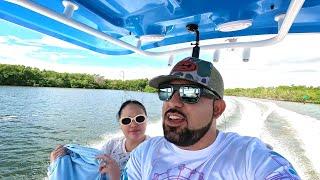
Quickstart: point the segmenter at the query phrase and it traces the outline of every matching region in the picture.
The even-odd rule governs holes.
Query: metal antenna
[[[191,43],[191,45],[195,45],[195,48],[194,46],[193,48],[192,57],[199,58],[200,49],[199,44],[199,38],[200,40],[199,36],[198,25],[196,24],[188,24],[186,27],[188,31],[193,32],[197,33],[196,34],[196,43],[194,44],[195,43]]]

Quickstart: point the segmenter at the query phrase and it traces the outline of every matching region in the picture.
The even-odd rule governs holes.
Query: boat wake
[[[232,131],[244,135],[257,137],[261,139],[265,142],[273,146],[274,150],[285,156],[293,165],[304,179],[320,179],[320,157],[319,152],[320,148],[320,144],[316,137],[320,137],[320,121],[319,119],[298,113],[279,106],[274,102],[265,100],[237,97],[231,97],[227,99],[227,103],[234,103],[232,106],[233,111],[229,111],[235,114],[229,114],[224,117],[220,118],[219,128],[225,131]],[[305,108],[302,103],[300,108]],[[236,116],[238,120],[233,119]]]

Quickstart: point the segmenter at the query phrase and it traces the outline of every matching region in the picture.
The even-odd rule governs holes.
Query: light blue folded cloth
[[[97,155],[103,154],[102,151],[96,149],[73,144],[69,144],[64,146],[68,149],[66,156],[60,157],[52,163],[50,165],[48,168],[48,176],[50,180],[104,180],[109,179],[105,175],[100,173],[99,170],[100,161],[96,159]]]

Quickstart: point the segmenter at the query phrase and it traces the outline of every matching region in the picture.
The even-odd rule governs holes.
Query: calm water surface
[[[117,133],[119,130],[116,118],[116,113],[122,102],[128,99],[135,99],[141,101],[146,107],[151,121],[159,120],[161,103],[154,94],[134,92],[103,90],[52,88],[12,87],[2,87],[0,89],[0,151],[1,155],[0,162],[0,179],[40,179],[46,176],[46,168],[49,162],[48,157],[53,147],[58,144],[75,143],[86,145],[94,144],[104,140],[106,135]]]

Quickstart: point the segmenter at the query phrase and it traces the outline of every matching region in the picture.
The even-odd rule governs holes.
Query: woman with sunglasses
[[[147,123],[147,113],[145,108],[141,102],[134,100],[128,100],[122,104],[117,114],[121,129],[125,137],[115,138],[110,140],[104,145],[102,149],[106,154],[96,157],[102,160],[99,170],[102,173],[106,173],[113,177],[110,179],[118,179],[114,177],[120,176],[119,172],[123,170],[129,158],[130,152],[138,146],[138,145],[150,137],[145,134]]]
[[[143,104],[138,101],[134,100],[126,100],[121,106],[117,114],[117,118],[124,136],[117,138],[111,139],[100,149],[105,153],[96,157],[102,161],[99,168],[99,172],[108,174],[110,180],[119,179],[120,175],[126,164],[129,158],[130,152],[135,148],[141,143],[150,137],[145,134],[147,123],[147,113],[145,108]],[[50,162],[52,162],[60,156],[63,156],[67,154],[66,148],[64,146],[60,145],[51,153],[50,158]]]

